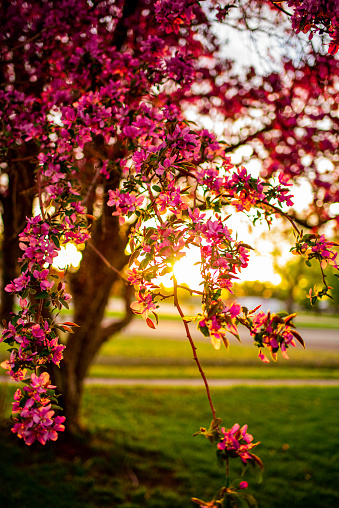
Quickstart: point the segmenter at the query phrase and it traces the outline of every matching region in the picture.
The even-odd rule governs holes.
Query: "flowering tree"
[[[2,191],[4,234],[4,314],[8,316],[1,339],[10,346],[10,358],[2,364],[11,378],[25,385],[16,391],[13,406],[13,431],[26,442],[57,440],[58,432],[64,430],[64,416],[55,416],[60,407],[50,373],[61,390],[69,430],[76,430],[84,377],[93,358],[104,340],[128,323],[132,311],[141,314],[149,328],[157,327],[157,307],[169,297],[173,298],[205,385],[212,416],[211,428],[198,431],[216,445],[219,460],[226,465],[227,482],[211,503],[195,500],[202,506],[220,506],[241,498],[251,506],[253,499],[246,492],[247,482],[231,483],[230,458],[262,467],[260,459],[251,451],[256,445],[246,426],[221,427],[190,330],[192,320],[217,349],[230,345],[230,336],[239,339],[238,325],[248,327],[261,360],[268,362],[267,351],[275,361],[279,352],[288,359],[287,348],[304,342],[293,326],[293,316],[252,311],[234,303],[227,306],[222,295],[230,293],[237,275],[248,263],[251,248],[235,236],[226,223],[230,213],[245,214],[251,220],[271,221],[277,215],[290,221],[296,236],[295,252],[307,259],[319,259],[323,288],[310,296],[313,302],[329,292],[324,271],[328,263],[337,267],[333,244],[315,231],[305,235],[285,209],[294,203],[289,189],[291,177],[307,172],[309,167],[295,159],[296,150],[284,150],[282,159],[273,135],[278,129],[277,141],[287,148],[291,136],[301,151],[307,115],[316,122],[324,110],[335,126],[331,112],[310,89],[306,76],[323,76],[323,95],[336,101],[334,80],[337,69],[333,56],[315,56],[314,69],[307,64],[296,69],[292,62],[286,62],[287,79],[273,74],[255,81],[253,68],[242,85],[218,53],[218,43],[211,29],[211,15],[197,2],[177,1],[101,1],[18,2],[2,5],[1,102],[2,171],[9,177]],[[256,138],[270,154],[265,167],[265,179],[255,178],[242,166],[236,168],[228,155],[230,147],[217,140],[215,134],[188,121],[186,112],[194,106],[203,115],[210,102],[230,120],[244,114],[249,124],[256,107],[271,120],[255,127],[255,131],[241,129],[232,147],[252,141],[254,153],[261,157]],[[173,266],[192,246],[200,251],[201,290],[182,288],[201,297],[201,314],[188,318],[181,309]],[[134,287],[136,300],[126,310],[126,318],[104,329],[101,322],[112,284],[118,277]],[[87,245],[79,271],[70,278],[70,290],[53,270],[52,263],[63,244]],[[320,140],[321,127],[315,125],[310,143],[312,154],[334,152],[336,140]],[[68,307],[71,291],[74,304],[74,322],[57,320],[62,307]],[[213,3],[217,20],[223,20],[231,6]],[[158,279],[168,273],[172,274],[172,291],[165,291]],[[19,250],[20,273],[16,272],[11,258]],[[315,193],[328,182],[314,176]],[[68,332],[67,347],[59,341],[59,331]],[[294,123],[291,111],[300,106],[299,124]],[[266,4],[280,17],[284,14],[271,1]],[[13,295],[18,298],[19,312],[12,314]],[[39,212],[32,216],[33,197],[38,199]],[[131,253],[129,260],[124,251],[127,243]],[[328,213],[319,224],[333,218]],[[290,124],[289,138],[283,131]],[[18,234],[18,245],[12,240]]]

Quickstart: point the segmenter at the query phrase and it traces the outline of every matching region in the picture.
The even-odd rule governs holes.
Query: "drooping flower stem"
[[[41,215],[44,221],[46,219],[45,214],[42,196],[42,184],[41,169],[39,169],[37,173],[38,189],[38,195],[40,211],[41,211]]]
[[[41,298],[39,301],[39,303],[36,318],[36,323],[38,324],[40,323],[43,309],[44,302]],[[37,376],[39,367],[37,362],[37,358],[38,357],[34,356],[34,371]],[[35,353],[37,353],[37,347],[35,344]]]
[[[216,419],[216,412],[213,403],[207,379],[201,365],[196,352],[196,347],[192,338],[187,321],[185,320],[185,316],[180,305],[178,298],[177,287],[178,289],[177,280],[173,274],[174,296],[174,304],[178,311],[183,322],[185,328],[186,334],[192,349],[193,353],[193,358],[195,361],[199,370],[201,376],[204,382],[207,394],[208,399],[212,413],[214,419]]]

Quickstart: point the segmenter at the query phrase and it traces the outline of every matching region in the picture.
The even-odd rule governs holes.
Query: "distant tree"
[[[266,298],[275,298],[279,299],[284,300],[285,295],[284,291],[281,290],[279,286],[269,282],[256,280],[257,281],[248,281],[238,282],[234,284],[234,294],[236,298],[239,298],[249,296],[254,296]]]
[[[339,305],[339,281],[336,272],[333,268],[327,271],[327,282],[331,289],[331,298],[317,302],[313,305],[308,297],[310,288],[316,288],[322,285],[319,276],[319,265],[313,262],[310,267],[306,265],[304,259],[298,257],[292,259],[283,265],[275,264],[275,271],[282,277],[281,290],[280,295],[286,301],[287,311],[290,314],[296,311],[296,306],[316,312],[320,312],[323,308],[324,302],[326,307],[334,312],[338,311]]]

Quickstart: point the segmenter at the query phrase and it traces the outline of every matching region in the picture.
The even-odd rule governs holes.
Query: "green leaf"
[[[44,292],[39,293],[34,297],[37,299],[43,299],[48,297],[49,295],[50,294],[46,291],[42,291]]]
[[[242,242],[240,246],[251,250],[253,250],[255,249],[251,246],[247,244],[243,243]]]
[[[131,254],[128,265],[129,265],[129,267],[133,264],[134,260],[138,257],[141,251],[140,247],[139,249],[137,249]]]
[[[240,492],[231,492],[233,493],[226,494],[224,501],[227,501],[226,507],[237,508],[247,508],[248,506],[247,502],[244,498]]]
[[[57,248],[60,248],[60,242],[58,237],[54,235],[51,235],[51,239]]]
[[[257,503],[255,499],[252,495],[247,493],[243,493],[242,496],[242,498],[246,501],[249,508],[258,508],[258,507]]]
[[[66,309],[69,309],[69,305],[68,304],[65,300],[60,298],[59,301]]]
[[[151,188],[157,192],[161,192],[161,188],[157,185],[153,185],[155,186],[151,186],[153,187]]]
[[[213,419],[210,425],[209,430],[211,431],[215,429],[222,424],[222,419],[220,418],[216,418],[214,419]]]
[[[300,335],[296,330],[291,330],[292,335],[293,335],[298,342],[305,348],[305,344],[304,341]]]
[[[208,439],[213,445],[218,434],[218,427],[222,422],[221,418],[217,418],[213,420],[212,421],[208,430],[207,428],[201,427],[199,431],[194,434],[193,435],[193,436],[202,435]]]
[[[164,275],[170,273],[174,272],[173,271],[173,267],[172,266],[168,266],[166,267],[161,271],[159,275],[163,276]]]
[[[147,258],[144,258],[141,262],[139,266],[140,269],[143,270],[148,265],[149,261]]]
[[[208,330],[207,326],[199,326],[198,324],[198,327],[201,332],[205,337],[209,337],[210,335],[209,328]]]
[[[51,407],[51,409],[56,410],[62,410],[64,409],[60,406],[56,404],[52,404]]]
[[[152,313],[154,316],[156,320],[156,323],[158,326],[159,322],[159,318],[157,313],[153,311],[152,312]]]

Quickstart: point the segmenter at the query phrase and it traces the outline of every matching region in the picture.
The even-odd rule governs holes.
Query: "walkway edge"
[[[339,379],[263,379],[209,379],[208,382],[210,387],[228,387],[245,385],[246,386],[300,386],[339,386]],[[88,385],[128,386],[147,386],[170,387],[200,387],[204,386],[203,380],[199,378],[193,379],[147,379],[115,378],[87,378],[85,382]]]

